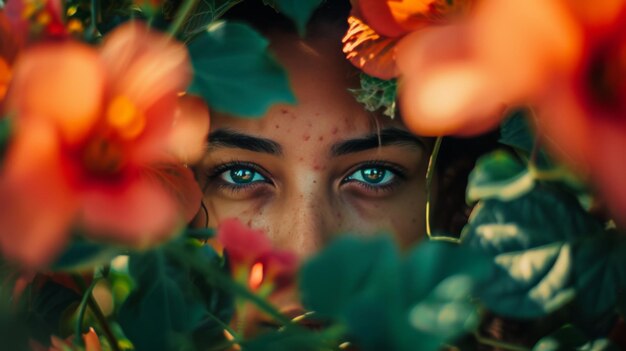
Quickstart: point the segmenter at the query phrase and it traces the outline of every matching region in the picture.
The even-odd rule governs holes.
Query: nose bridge
[[[332,219],[328,215],[331,201],[329,192],[322,180],[314,176],[310,176],[291,187],[284,198],[282,217],[284,221],[279,225],[278,236],[282,246],[304,258],[309,256],[316,252],[325,244],[332,229]]]

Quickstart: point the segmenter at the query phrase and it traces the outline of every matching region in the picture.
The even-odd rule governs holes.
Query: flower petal
[[[390,1],[384,0],[358,0],[358,10],[370,27],[371,27],[378,33],[387,37],[397,37],[406,34],[408,31],[400,25],[394,17],[389,6]]]
[[[163,188],[167,191],[172,199],[176,200],[179,216],[186,221],[190,221],[197,213],[200,207],[202,196],[203,195],[198,183],[195,178],[193,173],[189,168],[185,167],[181,164],[177,164],[173,163],[162,163],[144,170],[143,176],[157,184],[161,184]]]
[[[25,51],[21,56],[15,67],[11,91],[7,101],[9,112],[16,112],[20,119],[25,116],[50,119],[55,122],[66,141],[71,142],[76,142],[82,139],[91,129],[99,115],[104,86],[104,74],[96,51],[85,45],[72,42],[42,44]]]
[[[68,239],[70,226],[76,212],[76,200],[65,181],[56,138],[53,127],[44,123],[30,123],[22,130],[18,130],[10,146],[0,178],[0,228],[0,247],[7,258],[17,261],[29,267],[38,268],[50,262],[60,251]]]
[[[150,177],[139,174],[131,175],[115,184],[103,184],[99,187],[93,185],[83,193],[82,212],[82,219],[89,236],[101,239],[129,245],[139,248],[146,248],[162,242],[167,239],[177,234],[177,227],[183,224],[176,206],[176,202],[163,186]]]
[[[219,242],[222,244],[234,265],[250,265],[261,256],[272,250],[270,239],[266,237],[262,231],[252,229],[244,225],[237,219],[226,219],[219,223],[217,237]]]
[[[176,112],[174,123],[170,137],[170,150],[179,160],[187,164],[191,164],[200,159],[206,150],[210,123],[208,107],[200,97],[186,95],[179,98],[178,108]]]
[[[344,44],[343,51],[346,55],[346,57],[353,65],[362,70],[367,74],[382,79],[390,79],[396,77],[398,73],[395,61],[395,45],[399,39],[383,37],[378,34],[360,19],[355,16],[348,17],[349,28],[342,40]]]

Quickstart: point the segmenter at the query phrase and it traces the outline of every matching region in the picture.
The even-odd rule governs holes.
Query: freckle
[[[318,165],[314,165],[313,168],[313,170],[319,170],[322,168]]]
[[[288,112],[288,110],[284,108],[280,110],[282,114],[287,114]]]
[[[291,117],[292,120],[293,118],[294,120],[298,117],[294,114],[291,114],[290,118]]]
[[[337,212],[336,215],[337,218],[340,219],[342,218],[342,216],[340,212]]]
[[[316,184],[318,182],[315,180],[313,180],[313,183]]]
[[[253,226],[251,225],[252,223],[252,219],[249,219],[246,223],[247,226],[249,227]]]
[[[312,122],[308,122],[307,125],[308,127],[312,127]]]
[[[290,127],[287,131],[288,133],[291,132],[291,128]]]
[[[279,129],[280,127],[277,123],[275,126],[276,129]]]
[[[304,136],[303,134],[303,139],[304,141],[308,141],[310,139],[310,135],[305,134]]]
[[[340,128],[336,127],[332,130],[332,134],[335,135],[338,133],[339,129]]]
[[[305,158],[301,157],[300,156],[299,161],[304,161],[304,159]]]
[[[320,116],[320,114],[321,113],[317,112],[316,111],[315,116]]]
[[[318,141],[323,141],[324,139],[323,135],[322,137],[321,135],[318,139]]]

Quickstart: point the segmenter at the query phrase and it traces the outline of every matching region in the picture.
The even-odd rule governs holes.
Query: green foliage
[[[268,350],[277,351],[290,351],[294,350],[303,351],[329,351],[335,349],[333,343],[333,338],[329,339],[325,337],[326,332],[315,332],[295,325],[284,327],[282,330],[269,332],[258,336],[254,339],[243,342],[241,345],[244,351],[264,351]]]
[[[535,136],[529,120],[532,117],[530,111],[526,109],[516,109],[501,123],[500,130],[500,137],[499,142],[515,149],[528,159],[533,155],[534,149],[538,147],[538,143]],[[554,163],[542,147],[536,151],[536,160],[532,160],[541,168],[548,168],[553,167]]]
[[[419,246],[404,259],[400,256],[391,239],[383,236],[365,240],[347,236],[338,239],[303,267],[301,273],[301,289],[304,301],[307,306],[321,315],[346,325],[358,348],[365,350],[436,350],[445,342],[475,328],[478,321],[477,311],[469,298],[475,283],[489,274],[489,263],[484,257],[467,248],[444,242],[428,242]]]
[[[173,258],[168,250],[171,245],[180,249],[182,244],[188,255],[188,259],[206,265],[219,265],[219,261],[213,251],[206,246],[196,247],[178,242],[174,242],[163,248],[143,253],[137,253],[130,256],[129,271],[137,286],[131,293],[121,307],[119,313],[119,321],[124,331],[137,350],[179,350],[183,346],[194,349],[194,333],[201,331],[210,335],[213,341],[221,339],[221,326],[212,318],[219,318],[226,321],[230,319],[231,309],[230,300],[224,296],[214,287],[207,286],[192,268]]]
[[[120,253],[120,249],[113,246],[102,243],[97,243],[89,240],[82,237],[76,236],[55,261],[51,265],[51,270],[62,271],[78,271],[83,270],[103,264],[107,262]]]
[[[479,158],[474,169],[471,173],[469,177],[466,195],[467,202],[472,203],[481,199],[492,199],[511,200],[519,197],[531,190],[534,186],[534,179],[526,167],[508,153],[503,151],[497,151]]]
[[[366,110],[371,111],[376,111],[380,109],[384,109],[383,114],[393,119],[396,114],[397,81],[396,79],[384,80],[361,73],[360,76],[360,88],[350,90],[359,103],[363,104]]]
[[[193,10],[193,11],[186,20],[183,26],[180,34],[183,39],[186,40],[190,39],[202,32],[207,30],[210,25],[221,18],[227,11],[235,5],[241,2],[243,0],[199,0]]]
[[[290,89],[286,73],[280,65],[272,58],[267,49],[268,41],[247,25],[240,23],[232,23],[222,22],[214,24],[206,31],[195,37],[189,44],[189,49],[194,70],[194,77],[188,91],[202,96],[213,109],[238,116],[251,117],[261,116],[273,104],[281,102],[286,103],[294,103],[295,99]]]
[[[619,349],[607,339],[589,340],[585,334],[574,326],[568,325],[545,337],[538,341],[536,345],[533,347],[532,351],[569,351],[573,350],[586,351],[617,351]]]

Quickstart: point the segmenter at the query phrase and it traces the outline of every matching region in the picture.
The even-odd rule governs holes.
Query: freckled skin
[[[264,230],[275,246],[296,252],[303,260],[312,255],[334,238],[343,233],[358,233],[366,236],[384,232],[390,233],[404,249],[424,237],[424,179],[428,155],[422,147],[394,145],[341,156],[332,156],[330,150],[335,143],[368,135],[386,126],[403,127],[400,121],[374,116],[357,103],[347,89],[356,87],[352,77],[357,77],[342,56],[340,48],[321,39],[317,42],[308,42],[306,49],[296,36],[274,37],[273,48],[281,63],[286,66],[298,104],[273,106],[262,119],[239,119],[217,113],[212,114],[211,129],[228,128],[239,132],[272,140],[282,146],[283,154],[279,156],[258,153],[240,149],[220,148],[210,149],[200,167],[209,170],[220,164],[236,161],[253,163],[262,167],[271,183],[262,182],[245,190],[231,191],[217,185],[217,180],[208,180],[204,200],[209,212],[209,226],[216,226],[220,220],[237,217],[250,226]],[[380,160],[398,165],[406,169],[406,174],[387,190],[375,191],[347,178],[369,162]],[[281,309],[298,303],[292,290],[274,297],[273,302]],[[262,318],[252,313],[251,320]],[[308,143],[312,135],[317,141]]]

